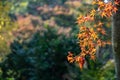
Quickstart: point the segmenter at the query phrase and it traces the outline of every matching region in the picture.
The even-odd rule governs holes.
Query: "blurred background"
[[[83,70],[80,70],[80,69],[77,63],[72,64],[67,61],[67,56],[69,51],[73,52],[76,55],[80,53],[80,49],[77,38],[77,34],[79,30],[79,28],[76,22],[77,17],[81,14],[82,15],[89,12],[89,10],[96,6],[91,5],[91,0],[0,0],[0,80],[115,80],[114,78],[115,76],[114,63],[111,46],[107,44],[103,49],[103,47],[98,50],[96,54],[96,61],[91,61],[88,58]],[[104,25],[109,37],[102,37],[106,40],[111,40],[110,20],[106,19],[100,19],[106,23]]]

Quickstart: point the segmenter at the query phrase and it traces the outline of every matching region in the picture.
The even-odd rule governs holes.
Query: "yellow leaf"
[[[92,9],[94,10],[91,10],[90,14],[91,16],[95,16],[96,10]]]

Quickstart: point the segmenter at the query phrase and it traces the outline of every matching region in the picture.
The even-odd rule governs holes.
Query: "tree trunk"
[[[115,61],[115,65],[116,75],[116,80],[120,80],[120,6],[117,6],[118,10],[113,16],[113,20],[112,33],[112,38],[113,42],[112,40],[113,44],[113,49]]]

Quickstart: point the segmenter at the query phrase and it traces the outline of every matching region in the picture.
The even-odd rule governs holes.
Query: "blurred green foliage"
[[[115,80],[115,70],[114,70],[114,61],[113,60],[110,60],[105,65],[101,65],[101,63],[98,61],[94,63],[93,62],[91,62],[92,64],[96,64],[96,65],[93,66],[93,68],[90,69],[85,69],[82,71],[82,73],[81,73],[82,75],[81,74],[79,78],[81,78],[81,80],[87,80],[90,79],[90,80]],[[97,64],[96,64],[97,63]],[[92,65],[91,66],[92,66]]]
[[[25,40],[24,39],[21,43],[20,41],[21,41],[20,39],[16,39],[11,45],[11,52],[6,58],[2,64],[1,62],[2,75],[3,79],[12,77],[16,79],[14,80],[19,80],[17,79],[23,80],[24,77],[25,79],[26,80],[38,80],[42,79],[43,80],[47,80],[49,77],[49,80],[62,80],[63,78],[62,76],[66,73],[68,72],[67,65],[68,65],[66,57],[68,51],[79,51],[79,47],[78,49],[75,39],[76,38],[68,38],[64,35],[58,35],[55,29],[52,29],[48,27],[47,31],[43,32],[39,32],[39,31],[34,34],[32,38]]]

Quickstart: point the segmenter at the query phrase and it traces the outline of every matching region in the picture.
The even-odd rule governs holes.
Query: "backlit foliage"
[[[15,27],[16,25],[11,19],[9,16],[9,12],[11,7],[11,4],[10,3],[6,1],[7,2],[3,1],[0,1],[0,33],[1,31],[0,38],[2,40],[4,40],[4,38],[2,34],[3,33],[7,33],[6,30],[8,30],[8,31],[12,29],[11,27]],[[10,34],[9,32],[8,34]]]
[[[70,63],[75,62],[77,62],[79,65],[81,69],[82,69],[85,62],[85,57],[88,56],[89,56],[91,60],[95,60],[95,54],[97,50],[98,47],[102,47],[106,45],[107,44],[111,44],[111,42],[109,41],[105,41],[102,39],[101,39],[99,35],[107,36],[105,35],[107,35],[105,30],[103,26],[104,23],[102,21],[98,21],[96,18],[97,15],[101,17],[102,18],[110,18],[114,12],[115,13],[117,10],[116,4],[117,5],[119,5],[120,4],[120,0],[115,0],[114,2],[110,1],[109,0],[106,4],[104,1],[105,0],[93,0],[92,4],[98,7],[96,8],[98,9],[93,9],[87,14],[85,15],[87,16],[81,15],[77,18],[77,22],[79,26],[79,34],[78,32],[79,45],[81,49],[81,51],[79,55],[75,56],[73,56],[73,53],[69,52],[68,56],[67,57],[67,58]],[[88,24],[89,22],[90,26],[85,25]]]
[[[13,29],[15,31],[17,28],[17,23],[16,23],[14,18],[10,17],[10,12],[12,4],[12,3],[7,0],[0,0],[0,53],[1,51],[0,56],[0,63],[2,61],[6,54],[7,55],[10,51],[10,50],[9,46],[12,41],[13,41],[14,37],[12,31],[13,33]]]

